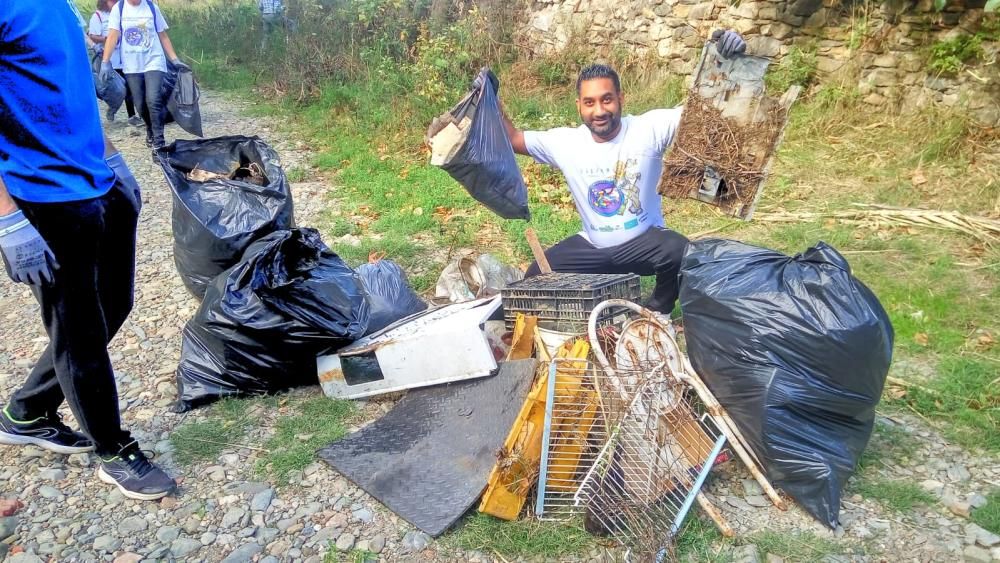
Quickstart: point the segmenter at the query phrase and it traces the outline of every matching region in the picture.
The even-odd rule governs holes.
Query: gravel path
[[[169,195],[161,170],[153,164],[139,131],[114,123],[107,132],[124,154],[145,193],[139,228],[136,304],[131,317],[109,347],[117,375],[124,421],[145,448],[156,451],[158,460],[181,482],[181,495],[157,503],[130,501],[96,479],[94,458],[86,455],[58,456],[36,448],[0,447],[0,496],[26,505],[14,516],[0,519],[0,560],[17,561],[133,561],[146,560],[235,561],[321,561],[329,551],[368,551],[383,561],[487,561],[494,557],[448,550],[416,531],[323,464],[315,463],[283,484],[259,481],[253,470],[257,452],[248,448],[226,450],[215,460],[181,468],[172,461],[168,436],[183,420],[200,418],[199,412],[179,416],[168,409],[176,394],[173,376],[180,352],[180,331],[197,307],[173,269]],[[1000,561],[1000,538],[972,526],[965,516],[991,487],[1000,485],[1000,465],[994,457],[975,456],[949,444],[917,420],[900,420],[900,425],[921,443],[912,459],[882,459],[884,477],[918,484],[941,501],[906,514],[893,513],[858,494],[845,500],[842,528],[831,533],[795,508],[783,514],[768,506],[746,474],[729,464],[709,490],[739,533],[809,531],[823,537],[842,538],[855,547],[854,553],[828,557],[827,561]],[[0,343],[0,401],[22,382],[47,340],[28,289],[1,278],[0,306],[5,322],[4,337]],[[275,146],[287,170],[302,165],[310,158],[304,144],[285,137],[269,119],[244,116],[240,103],[205,92],[201,105],[207,135],[257,134]],[[317,225],[326,203],[324,182],[298,182],[293,185],[298,225]],[[273,430],[277,413],[258,408],[259,425],[247,436],[247,444],[260,443]],[[740,561],[756,561],[743,547],[728,554]],[[363,407],[370,418],[388,406],[372,402]],[[173,125],[167,129],[168,140],[182,133]],[[315,388],[294,393],[316,395]]]

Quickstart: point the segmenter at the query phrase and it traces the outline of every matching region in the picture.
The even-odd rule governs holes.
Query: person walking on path
[[[160,93],[164,75],[168,70],[167,61],[178,69],[190,70],[188,66],[179,60],[167,33],[169,27],[160,10],[151,0],[120,0],[112,7],[99,78],[103,80],[114,71],[110,57],[120,49],[123,71],[135,105],[146,126],[146,145],[157,149],[165,144],[162,100]]]
[[[280,28],[286,32],[285,6],[283,0],[258,0],[258,8],[261,14],[262,28],[261,50],[263,51],[266,47],[268,39],[272,33]]]
[[[88,62],[87,49],[68,1],[6,0],[0,14],[0,253],[12,281],[29,285],[38,303],[49,341],[25,382],[0,409],[0,445],[35,445],[64,455],[95,450],[101,461],[96,474],[100,481],[116,486],[126,497],[144,500],[158,499],[175,491],[176,482],[148,459],[128,431],[122,428],[116,384],[107,346],[132,309],[134,287],[136,226],[141,204],[140,189],[123,159],[103,135]],[[62,422],[57,410],[65,400],[85,435],[75,432]]]
[[[88,36],[94,43],[94,51],[101,61],[106,42],[112,7],[114,3],[110,0],[98,0],[96,9],[89,19],[88,28]],[[142,119],[135,113],[134,104],[126,80],[126,93],[125,102],[128,118],[128,124],[132,126],[142,126]],[[125,76],[122,66],[120,51],[116,51],[111,58],[111,66],[124,80]],[[114,121],[115,113],[109,108],[106,115],[108,121]]]

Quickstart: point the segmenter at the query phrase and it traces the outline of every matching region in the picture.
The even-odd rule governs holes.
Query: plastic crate
[[[509,285],[501,291],[503,310],[508,330],[512,330],[515,314],[520,313],[538,317],[538,327],[548,330],[577,334],[585,333],[591,311],[597,304],[609,299],[621,299],[638,302],[640,295],[640,277],[634,274],[588,274],[555,272],[524,279]],[[601,320],[609,321],[618,313],[610,307]]]

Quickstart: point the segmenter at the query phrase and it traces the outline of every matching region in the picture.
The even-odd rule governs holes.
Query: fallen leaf
[[[995,341],[992,336],[989,332],[985,332],[976,338],[976,349],[979,351],[986,351],[992,348],[995,343]]]
[[[886,390],[886,395],[891,399],[895,400],[899,400],[903,398],[908,394],[905,388],[901,386],[891,386]]]
[[[413,215],[417,216],[421,216],[423,214],[423,210],[422,207],[418,207],[413,210]]]
[[[925,333],[917,333],[913,336],[916,343],[922,346],[927,346],[929,342],[929,336]]]
[[[911,180],[914,186],[919,186],[927,183],[927,179],[920,168],[918,168],[912,173]]]

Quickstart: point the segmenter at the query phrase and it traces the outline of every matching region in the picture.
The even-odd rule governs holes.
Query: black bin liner
[[[714,239],[690,243],[683,261],[680,276],[680,295],[688,353],[694,367],[736,423],[763,464],[770,481],[793,497],[804,509],[832,529],[838,524],[841,491],[871,437],[875,413],[891,361],[894,335],[890,320],[875,295],[852,275],[847,260],[834,249],[822,242],[794,257],[734,241]]]
[[[428,306],[410,286],[405,273],[399,265],[390,260],[380,260],[373,263],[362,264],[357,270],[367,291],[371,308],[367,334],[377,332],[397,321],[416,313],[426,310]]]
[[[451,159],[440,166],[467,190],[471,196],[502,217],[508,219],[530,219],[527,189],[517,164],[511,143],[507,135],[501,113],[493,73],[484,68],[479,75],[479,86],[475,88],[458,104],[449,111],[456,122],[468,116],[472,121],[469,133],[462,146]]]
[[[168,61],[167,66],[168,70],[163,75],[160,91],[161,103],[161,115],[164,125],[175,121],[178,126],[190,134],[202,137],[203,133],[200,111],[200,91],[191,69],[180,69]]]
[[[253,241],[274,231],[291,228],[293,224],[293,203],[289,185],[276,152],[258,137],[227,136],[202,140],[178,140],[157,151],[156,155],[173,193],[172,227],[174,239],[174,257],[177,270],[187,288],[198,297],[202,297],[211,280],[238,261],[244,251]],[[265,185],[257,185],[249,181],[220,178],[201,182],[188,179],[187,174],[196,167],[201,170],[228,175],[236,168],[248,169],[252,163],[260,167],[265,177]]]
[[[316,356],[343,347],[366,333],[370,311],[365,288],[358,274],[324,244],[315,229],[304,228],[274,232],[252,244],[239,263],[214,280],[194,318],[187,323],[183,331],[181,359],[176,373],[179,395],[175,410],[181,412],[226,396],[267,394],[297,386],[317,384]]]

